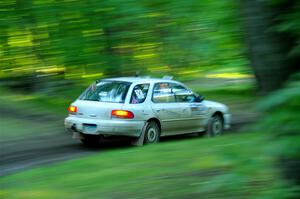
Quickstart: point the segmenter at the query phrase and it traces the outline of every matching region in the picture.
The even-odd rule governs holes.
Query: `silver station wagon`
[[[135,137],[135,144],[140,145],[144,143],[156,143],[161,136],[165,136],[192,133],[207,134],[205,135],[214,136],[222,134],[224,129],[230,128],[230,114],[227,106],[220,103],[205,100],[202,96],[198,95],[181,83],[170,79],[162,79],[135,77],[125,77],[123,78],[110,78],[97,81],[85,90],[69,107],[69,114],[65,121],[65,126],[67,131],[73,133],[73,138],[79,138],[85,145],[93,145],[97,143],[104,137],[112,135]]]

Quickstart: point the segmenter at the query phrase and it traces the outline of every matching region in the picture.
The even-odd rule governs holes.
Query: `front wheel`
[[[208,124],[208,126],[205,134],[210,137],[218,136],[222,134],[223,134],[223,129],[224,131],[223,125],[223,121],[221,116],[219,115],[215,115],[213,116],[212,116]]]
[[[146,127],[145,130],[144,138],[144,142],[147,144],[157,143],[159,140],[160,134],[160,130],[158,126],[155,122],[149,122]]]

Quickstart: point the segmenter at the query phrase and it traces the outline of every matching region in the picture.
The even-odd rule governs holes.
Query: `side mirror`
[[[204,96],[200,96],[200,95],[196,97],[195,102],[201,102],[206,98]]]

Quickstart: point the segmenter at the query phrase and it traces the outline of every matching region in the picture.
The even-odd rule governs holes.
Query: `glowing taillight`
[[[113,110],[111,113],[112,117],[121,118],[130,119],[134,118],[134,114],[132,112],[125,110]]]
[[[77,113],[77,107],[75,106],[69,106],[68,110],[70,114],[71,113]]]

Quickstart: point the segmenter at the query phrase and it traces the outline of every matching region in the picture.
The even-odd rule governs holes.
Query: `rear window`
[[[128,90],[131,84],[130,82],[112,81],[100,81],[102,82],[92,84],[78,99],[82,100],[96,101],[103,102],[124,103]]]
[[[138,84],[140,85],[136,85],[133,89],[133,91],[131,97],[130,103],[132,104],[136,104],[143,103],[145,100],[146,99],[149,88],[150,85],[148,84]]]

